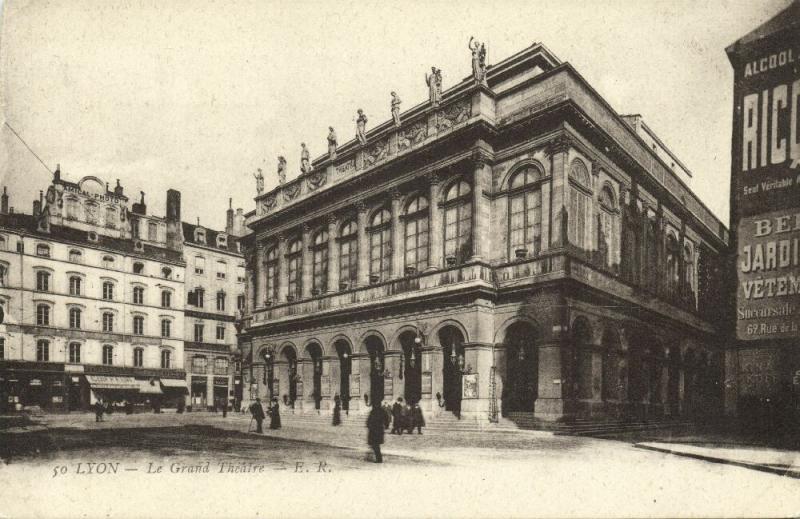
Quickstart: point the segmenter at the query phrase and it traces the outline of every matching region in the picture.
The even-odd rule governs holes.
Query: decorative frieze
[[[467,120],[471,117],[471,103],[469,99],[456,102],[449,105],[437,113],[437,121],[436,123],[437,131],[442,131],[450,128],[458,124]]]
[[[327,177],[327,172],[323,169],[319,169],[311,172],[306,178],[309,189],[313,190],[317,189],[325,184]]]
[[[413,124],[409,127],[398,132],[398,148],[400,152],[422,142],[427,138],[428,134],[427,122],[423,120],[424,121],[419,121]]]
[[[293,200],[295,198],[300,194],[301,186],[300,182],[295,182],[290,185],[284,186],[283,191],[284,199],[287,201]]]

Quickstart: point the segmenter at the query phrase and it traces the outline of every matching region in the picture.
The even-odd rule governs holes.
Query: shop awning
[[[187,389],[188,391],[187,385],[185,380],[181,379],[165,379],[160,379],[161,385],[165,388],[174,388]]]
[[[127,390],[136,390],[140,388],[136,380],[132,377],[107,376],[95,375],[84,375],[87,381],[93,389],[104,389]]]
[[[138,380],[136,381],[139,386],[139,392],[146,394],[164,394],[157,380]]]

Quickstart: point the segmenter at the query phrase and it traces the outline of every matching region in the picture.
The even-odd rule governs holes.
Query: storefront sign
[[[738,227],[738,245],[737,266],[738,276],[737,299],[737,337],[742,340],[747,340],[800,337],[800,209],[793,211],[773,211],[759,216],[742,218]]]
[[[84,372],[84,366],[80,364],[65,364],[64,369],[67,372],[81,373]]]
[[[474,399],[478,398],[478,373],[473,373],[471,374],[466,374],[462,376],[462,399]]]
[[[780,357],[780,350],[773,348],[763,349],[744,349],[739,351],[739,393],[743,396],[768,396],[778,391],[778,369]]]
[[[214,385],[217,386],[227,386],[228,384],[228,378],[226,377],[214,377]]]
[[[30,386],[42,386],[42,381],[39,379],[31,379],[29,383]]]

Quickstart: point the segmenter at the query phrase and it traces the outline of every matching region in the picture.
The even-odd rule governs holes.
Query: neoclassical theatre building
[[[638,116],[620,116],[569,64],[559,61],[544,45],[536,44],[488,68],[473,57],[473,75],[444,91],[431,86],[428,101],[367,130],[361,122],[355,140],[338,145],[332,128],[327,153],[305,166],[301,174],[256,197],[256,210],[247,219],[253,231],[246,243],[248,299],[240,338],[244,353],[245,399],[276,397],[299,413],[329,411],[337,394],[348,412],[364,412],[371,404],[403,397],[433,414],[451,412],[463,418],[496,420],[501,416],[549,420],[576,418],[606,419],[674,417],[717,409],[721,404],[721,359],[715,323],[718,259],[727,246],[727,231],[690,190],[691,174]]]

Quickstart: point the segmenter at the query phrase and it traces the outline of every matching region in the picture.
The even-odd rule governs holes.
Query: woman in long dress
[[[337,426],[341,424],[341,399],[337,393],[334,398],[333,420],[332,422],[333,426]]]
[[[270,407],[270,429],[281,429],[281,424],[279,406],[277,398],[273,398],[272,403]]]

